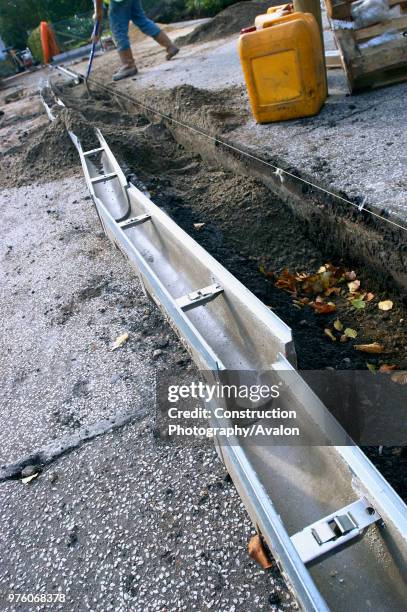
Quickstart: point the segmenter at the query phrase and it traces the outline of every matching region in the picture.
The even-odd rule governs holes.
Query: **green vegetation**
[[[27,40],[27,45],[30,49],[34,59],[43,64],[43,54],[41,41],[40,34],[40,26],[39,26],[33,30],[29,36]]]
[[[30,38],[30,47],[38,59],[37,44],[38,35],[36,29],[42,20],[53,23],[57,38],[62,47],[66,46],[67,39],[71,39],[71,47],[75,39],[79,42],[89,38],[92,27],[90,16],[93,9],[92,0],[0,0],[0,35],[7,46],[22,49],[27,45],[28,38]],[[165,22],[178,21],[200,17],[212,16],[237,0],[144,0],[143,5],[148,15],[158,21]],[[86,13],[86,18],[81,16]]]
[[[22,49],[26,46],[29,32],[35,29],[42,20],[53,22],[73,16],[74,14],[88,11],[92,9],[92,0],[0,0],[0,34],[6,45]]]
[[[186,0],[186,6],[189,11],[193,14],[197,16],[212,16],[219,12],[228,6],[234,3],[235,0]]]
[[[173,21],[181,21],[187,19],[212,16],[238,0],[144,0],[143,5],[146,11],[152,18],[165,23]]]

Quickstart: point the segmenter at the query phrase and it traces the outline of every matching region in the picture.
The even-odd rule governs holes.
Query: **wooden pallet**
[[[351,93],[356,93],[364,90],[392,84],[407,80],[407,36],[378,45],[360,48],[360,45],[376,37],[391,31],[407,32],[407,2],[400,2],[400,0],[389,0],[390,7],[400,5],[402,12],[401,16],[392,19],[386,22],[378,23],[362,29],[334,29],[334,34],[341,56]],[[331,19],[343,21],[352,21],[351,12],[351,2],[347,0],[325,0],[328,14]]]

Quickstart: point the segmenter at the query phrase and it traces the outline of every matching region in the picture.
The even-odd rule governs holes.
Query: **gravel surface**
[[[134,414],[133,423],[92,440],[47,466],[29,485],[13,479],[0,484],[1,529],[0,538],[0,610],[152,610],[291,610],[296,608],[277,569],[262,571],[250,560],[246,549],[253,527],[210,442],[198,442],[191,447],[163,445],[153,434],[155,372],[168,368],[191,368],[190,360],[159,313],[144,296],[128,264],[103,236],[81,175],[73,170],[73,176],[50,183],[3,190],[0,195],[2,213],[1,282],[0,311],[4,322],[0,358],[3,380],[0,414],[5,425],[0,432],[0,465],[13,462],[42,446],[55,442],[111,416]],[[8,593],[61,593],[66,601],[49,604],[17,604],[8,602]],[[126,331],[130,334],[127,343],[116,351],[110,350],[116,337]]]

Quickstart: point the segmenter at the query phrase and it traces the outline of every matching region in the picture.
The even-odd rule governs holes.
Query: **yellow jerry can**
[[[272,14],[270,22],[263,23],[262,29],[250,28],[242,31],[239,41],[239,53],[253,115],[257,122],[264,123],[303,117],[318,114],[327,96],[323,51],[317,23],[312,14],[296,12],[275,19]]]
[[[293,11],[293,4],[285,4],[283,5],[279,5],[268,9],[266,14],[262,14],[257,16],[254,23],[257,28],[262,28],[264,23],[269,23],[272,17],[276,19],[284,15],[291,14]]]

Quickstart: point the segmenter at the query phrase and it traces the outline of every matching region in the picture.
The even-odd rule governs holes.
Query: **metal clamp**
[[[363,498],[320,520],[306,527],[301,531],[290,537],[304,563],[308,563],[333,551],[353,539],[361,535],[364,529],[380,520],[380,516],[368,502],[367,500]]]
[[[181,297],[176,300],[178,305],[183,311],[187,311],[196,307],[204,304],[212,300],[216,297],[223,292],[223,288],[217,283],[211,285],[195,291],[185,295]]]
[[[94,184],[106,181],[109,181],[117,177],[117,173],[115,172],[110,172],[112,173],[104,174],[93,177],[90,178],[91,183]]]
[[[133,217],[118,223],[119,227],[124,230],[125,229],[136,226],[145,222],[151,219],[151,215],[147,214],[143,214],[135,217]]]
[[[93,155],[100,152],[104,151],[104,148],[102,147],[99,147],[83,152],[83,154],[85,157]]]

